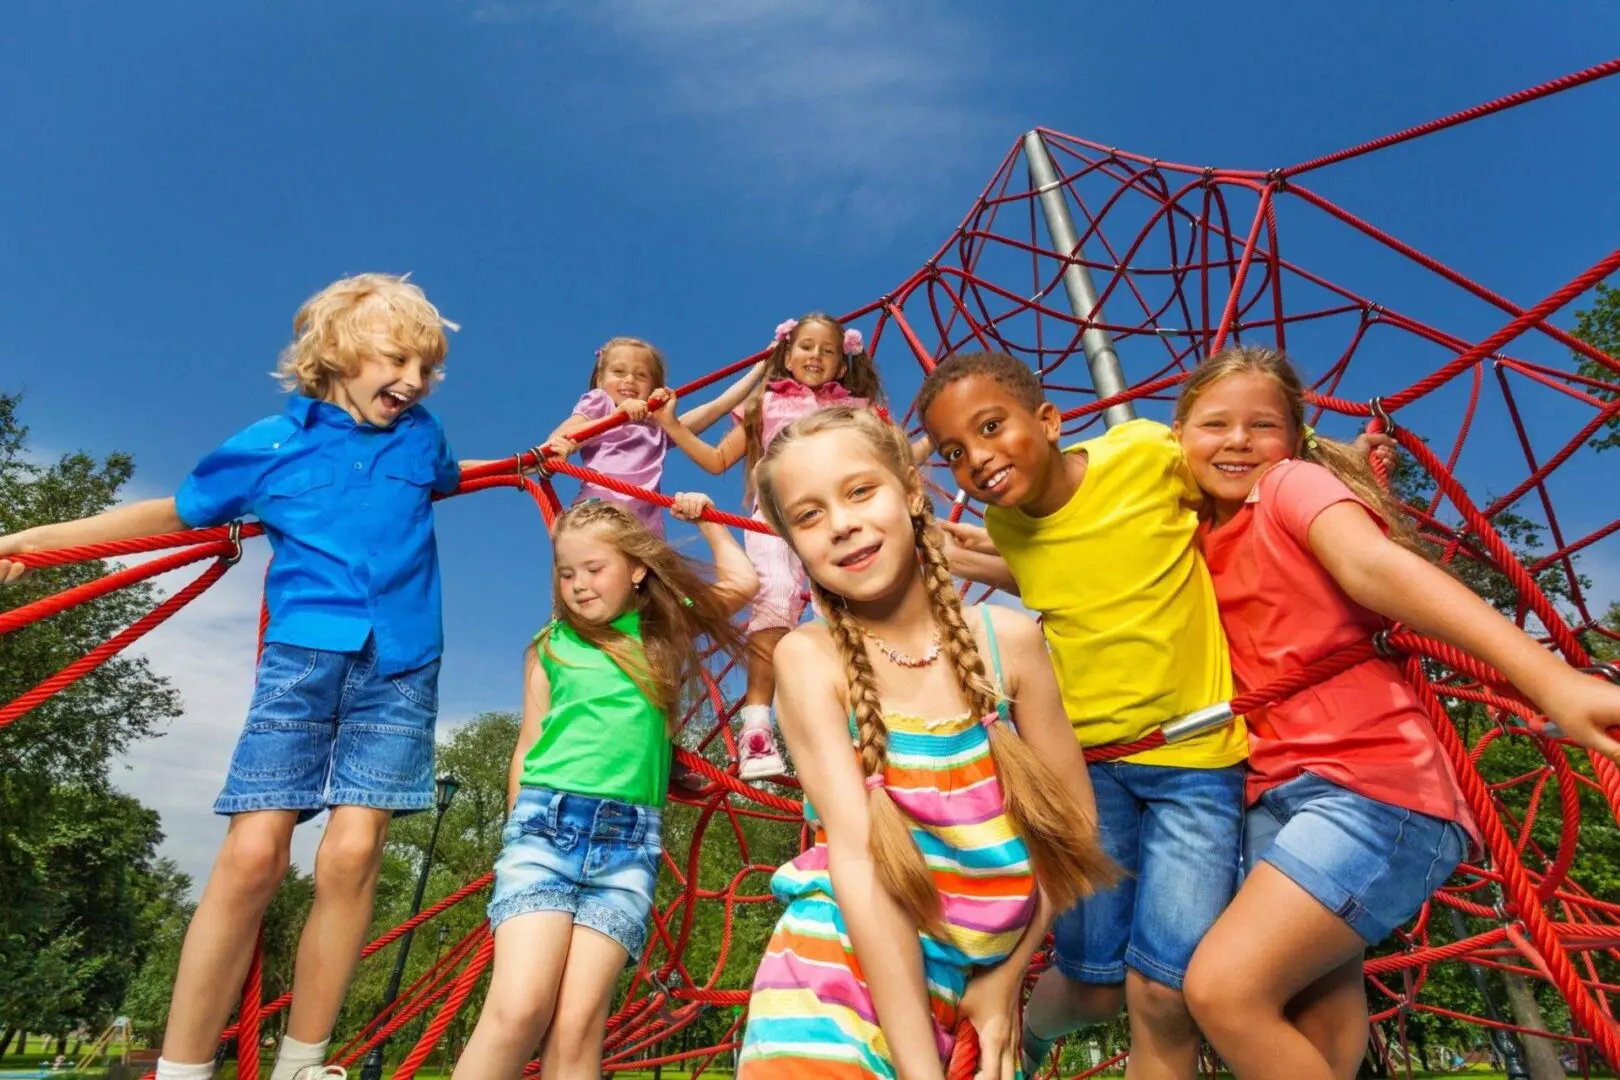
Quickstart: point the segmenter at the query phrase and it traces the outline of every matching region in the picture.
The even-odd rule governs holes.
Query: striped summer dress
[[[913,832],[942,897],[946,939],[919,934],[939,1054],[947,1062],[953,1047],[957,1006],[973,968],[997,964],[1013,951],[1035,910],[1036,885],[1026,847],[1007,817],[984,726],[972,715],[935,720],[886,713],[890,746],[885,781],[892,798],[914,821]],[[824,1078],[830,1080],[894,1079],[896,1074],[828,876],[826,839],[808,803],[805,817],[817,827],[813,846],[773,875],[772,893],[788,907],[774,931],[754,980],[737,1080]],[[984,620],[999,687],[1001,662],[988,617]]]

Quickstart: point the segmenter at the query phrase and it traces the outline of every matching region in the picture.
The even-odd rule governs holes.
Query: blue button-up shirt
[[[374,634],[380,674],[393,675],[422,666],[441,655],[443,641],[440,582],[430,497],[456,488],[460,474],[438,420],[418,405],[407,410],[387,429],[356,423],[343,408],[295,395],[283,414],[259,421],[234,436],[202,460],[176,493],[178,515],[191,527],[213,526],[251,513],[263,523],[274,553],[264,588],[270,617],[266,641],[333,651],[359,651]]]

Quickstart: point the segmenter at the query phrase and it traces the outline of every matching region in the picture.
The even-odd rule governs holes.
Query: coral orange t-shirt
[[[1382,617],[1351,600],[1308,548],[1307,533],[1320,512],[1340,502],[1355,502],[1384,527],[1381,517],[1331,472],[1318,464],[1289,460],[1264,473],[1246,505],[1224,526],[1202,529],[1200,536],[1229,644],[1235,680],[1242,690],[1261,688],[1339,650],[1367,640],[1384,626]],[[1415,692],[1395,663],[1376,657],[1248,716],[1250,747],[1247,799],[1252,803],[1265,791],[1306,772],[1377,800],[1455,822],[1476,831],[1450,763]]]

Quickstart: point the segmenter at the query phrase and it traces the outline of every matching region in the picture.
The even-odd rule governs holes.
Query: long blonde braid
[[[1002,790],[1006,812],[1025,841],[1036,877],[1057,910],[1068,910],[1078,899],[1118,880],[1119,869],[1100,847],[1095,826],[1068,788],[1046,762],[1004,722],[991,721],[986,724],[989,746]],[[977,715],[987,718],[996,712],[1000,696],[988,677],[977,642],[963,615],[961,599],[952,579],[931,504],[925,498],[912,519],[921,558],[921,573],[937,624],[942,628],[942,644],[966,700]]]

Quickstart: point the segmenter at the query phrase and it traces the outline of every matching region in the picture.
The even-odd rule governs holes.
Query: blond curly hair
[[[355,375],[379,333],[409,354],[428,362],[435,380],[443,377],[442,366],[449,348],[445,330],[458,330],[458,325],[442,317],[420,287],[408,281],[409,275],[365,273],[337,280],[306,301],[294,316],[294,338],[281,354],[275,375],[285,388],[317,399],[326,397],[334,381]]]

